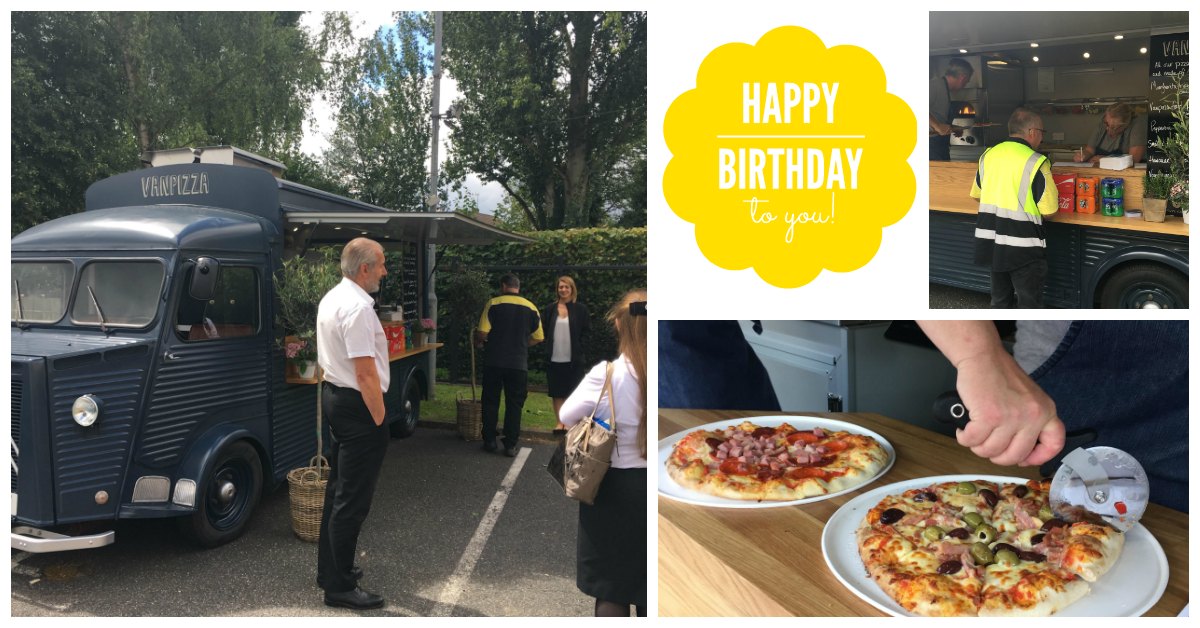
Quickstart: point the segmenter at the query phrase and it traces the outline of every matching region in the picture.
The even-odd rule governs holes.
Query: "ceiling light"
[[[1083,58],[1088,59],[1091,57],[1090,52],[1084,52],[1083,54]]]
[[[1116,40],[1123,40],[1124,36],[1119,34],[1117,35],[1115,35],[1114,38]]]
[[[1141,49],[1140,47],[1140,53],[1143,54],[1147,53],[1147,49],[1146,47],[1142,47]]]
[[[1031,42],[1030,45],[1030,47],[1035,48],[1039,47],[1039,44],[1036,42]]]
[[[1039,57],[1035,56],[1033,56],[1032,59],[1035,63],[1038,62],[1039,62]]]
[[[961,54],[965,54],[969,51],[965,49],[960,49],[959,52]]]
[[[1009,63],[1002,59],[989,59],[986,63],[990,66],[1001,66],[1006,65]]]

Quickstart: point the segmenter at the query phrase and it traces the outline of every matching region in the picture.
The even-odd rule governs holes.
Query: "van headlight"
[[[77,424],[83,427],[88,427],[94,424],[98,420],[100,412],[100,403],[99,399],[91,395],[83,395],[75,400],[72,406],[71,412],[73,418]]]

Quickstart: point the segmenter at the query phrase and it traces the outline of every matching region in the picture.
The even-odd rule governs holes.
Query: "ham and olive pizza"
[[[773,427],[759,426],[747,421],[722,429],[703,429],[689,433],[678,442],[666,462],[668,473],[681,486],[707,494],[736,500],[789,501],[835,493],[861,484],[875,477],[889,462],[889,453],[874,438],[865,435],[819,428],[800,430],[786,423]]]
[[[910,613],[927,616],[1046,616],[1058,611],[1089,593],[1089,582],[1095,582],[1109,570],[1120,555],[1124,540],[1122,533],[1105,525],[1087,522],[1070,523],[1055,518],[1048,505],[1049,480],[1031,481],[1023,484],[978,481],[944,482],[887,496],[869,511],[856,532],[859,552],[867,571],[884,592]]]

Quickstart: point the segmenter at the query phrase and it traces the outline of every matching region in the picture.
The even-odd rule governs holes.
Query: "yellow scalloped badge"
[[[916,118],[906,103],[886,90],[886,78],[878,60],[859,46],[826,47],[816,34],[794,25],[771,30],[755,44],[730,43],[716,48],[700,65],[695,88],[677,97],[668,110],[664,124],[665,139],[672,156],[663,178],[665,199],[678,216],[694,225],[697,244],[709,261],[726,270],[752,268],[766,283],[783,288],[799,287],[812,281],[823,269],[844,273],[863,267],[878,251],[884,228],[903,218],[915,198],[916,178],[907,160],[916,143]]]

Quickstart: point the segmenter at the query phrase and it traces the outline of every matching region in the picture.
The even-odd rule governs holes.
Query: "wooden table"
[[[1000,467],[978,457],[946,436],[876,414],[854,413],[830,414],[806,413],[853,423],[881,434],[896,448],[897,461],[888,473],[857,492],[800,506],[757,509],[729,509],[695,506],[659,496],[659,615],[669,616],[884,616],[841,584],[825,564],[820,542],[823,526],[838,508],[865,490],[913,478],[968,473],[1037,478],[1036,468]],[[1162,546],[1170,564],[1167,590],[1146,616],[1176,616],[1188,602],[1188,515],[1151,503],[1141,522]],[[707,423],[737,417],[770,414],[762,412],[663,410],[659,411],[659,438]]]

